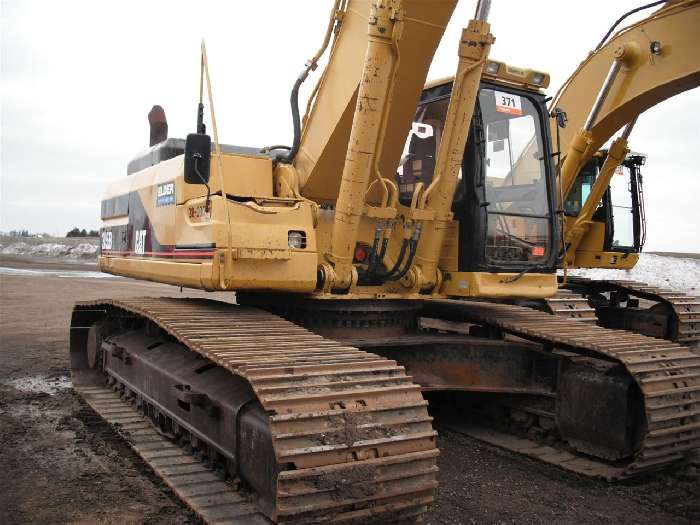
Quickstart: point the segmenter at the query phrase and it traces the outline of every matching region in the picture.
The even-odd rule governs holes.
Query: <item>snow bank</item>
[[[29,254],[32,255],[58,257],[67,255],[70,251],[70,247],[64,244],[54,243],[44,243],[31,247]]]
[[[24,242],[15,242],[6,247],[2,248],[2,253],[5,254],[18,255],[26,253],[30,249],[30,245]]]
[[[73,258],[81,258],[96,257],[98,252],[98,246],[93,244],[87,243],[81,243],[72,248],[68,254],[68,257]]]
[[[56,243],[44,243],[32,245],[22,241],[12,243],[0,249],[0,253],[10,255],[42,256],[47,257],[64,257],[76,259],[93,258],[97,257],[98,246],[90,243],[82,243],[75,245]]]
[[[594,279],[615,279],[640,281],[655,286],[675,289],[696,295],[700,295],[700,259],[683,258],[648,254],[641,254],[638,262],[632,270],[583,269],[569,270],[570,275],[582,276]]]

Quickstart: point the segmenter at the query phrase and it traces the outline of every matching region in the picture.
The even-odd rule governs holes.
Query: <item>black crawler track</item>
[[[113,368],[135,366],[140,356],[130,353],[126,340],[138,341],[138,337],[118,339],[119,334],[131,333],[140,323],[157,327],[171,341],[248,382],[265,418],[262,428],[271,435],[274,458],[253,458],[259,462],[271,461],[275,466],[273,495],[254,494],[255,501],[264,500],[260,507],[271,520],[280,523],[314,523],[318,522],[381,523],[419,519],[433,499],[437,472],[435,434],[419,389],[395,362],[324,338],[262,310],[212,301],[143,298],[128,300],[108,300],[77,304],[74,312],[71,333],[71,359],[75,386],[86,398],[105,381],[104,369],[110,368],[109,359],[119,359]],[[127,392],[158,407],[164,417],[178,418],[163,408],[167,400],[150,399],[148,394],[127,383]],[[219,443],[210,443],[195,427],[191,431],[210,449],[234,455]],[[98,338],[99,348],[106,353],[107,363],[95,357],[93,338]],[[206,396],[186,397],[193,403],[205,400]],[[239,451],[253,443],[243,441],[238,444]],[[124,385],[124,379],[112,377],[113,382]],[[234,457],[244,464],[246,457]],[[101,326],[102,335],[93,327]]]
[[[676,343],[619,330],[608,329],[519,306],[471,301],[435,300],[427,303],[427,310],[439,317],[483,325],[517,337],[541,344],[548,351],[564,351],[571,356],[596,357],[622,365],[639,388],[645,423],[640,444],[630,461],[618,466],[602,465],[597,473],[612,480],[630,477],[642,472],[661,468],[694,455],[700,448],[700,356]]]

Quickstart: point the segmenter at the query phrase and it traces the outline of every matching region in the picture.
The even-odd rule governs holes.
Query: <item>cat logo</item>
[[[138,255],[145,255],[146,239],[147,231],[144,229],[140,230],[136,230],[134,236],[134,253]]]
[[[166,206],[175,204],[176,200],[175,191],[175,185],[174,181],[166,183],[159,184],[157,188],[157,192],[156,207]]]

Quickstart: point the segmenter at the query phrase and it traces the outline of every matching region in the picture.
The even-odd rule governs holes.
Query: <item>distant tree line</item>
[[[99,237],[99,231],[95,230],[91,230],[87,231],[86,229],[80,229],[76,227],[67,232],[66,237]]]
[[[9,232],[9,236],[16,237],[30,237],[31,235],[29,231],[30,230],[12,230]]]

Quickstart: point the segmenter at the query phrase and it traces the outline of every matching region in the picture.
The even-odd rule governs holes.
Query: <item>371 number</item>
[[[502,101],[500,105],[506,107],[516,107],[515,101],[512,97],[501,96]]]

